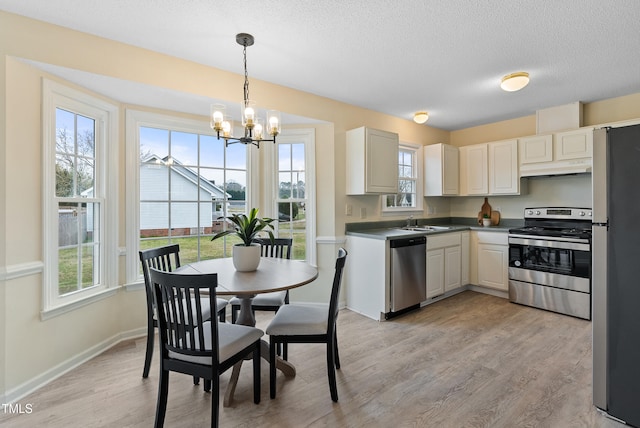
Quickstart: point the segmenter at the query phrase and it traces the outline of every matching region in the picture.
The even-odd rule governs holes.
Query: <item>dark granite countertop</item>
[[[457,217],[453,218],[412,219],[412,224],[419,226],[446,226],[448,229],[441,229],[425,231],[415,230],[403,230],[402,227],[406,225],[406,220],[399,220],[353,223],[346,223],[346,234],[350,236],[356,236],[374,239],[388,240],[416,236],[426,236],[445,233],[457,232],[467,230],[471,230],[507,233],[509,229],[523,226],[525,220],[517,219],[505,219],[501,220],[499,225],[486,227],[478,225],[476,218],[464,218]]]

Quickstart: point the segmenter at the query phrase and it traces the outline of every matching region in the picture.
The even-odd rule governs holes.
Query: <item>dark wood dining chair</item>
[[[143,371],[143,378],[147,378],[149,373],[153,353],[155,330],[158,324],[156,314],[156,305],[153,288],[150,281],[149,270],[151,268],[170,272],[180,267],[179,244],[165,246],[141,251],[139,251],[139,257],[141,262],[146,294],[147,318],[147,341],[144,366]],[[221,321],[224,321],[226,314],[226,307],[228,303],[227,299],[216,298],[216,309]],[[203,308],[203,316],[208,320],[211,314],[210,309],[210,305],[206,304]]]
[[[253,241],[261,245],[261,256],[278,258],[291,259],[292,253],[292,239],[286,238],[275,238],[272,243],[269,238],[258,238]],[[277,312],[282,305],[289,303],[289,290],[259,294],[254,297],[252,303],[252,311],[268,311]],[[240,309],[240,301],[236,296],[228,301],[231,306],[232,323],[235,323]]]
[[[286,350],[287,343],[325,343],[328,376],[331,398],[334,402],[338,401],[337,387],[335,370],[340,368],[340,363],[338,351],[336,323],[338,312],[338,301],[340,290],[342,274],[348,252],[344,248],[340,248],[336,259],[334,276],[329,303],[325,304],[290,304],[282,306],[268,326],[265,332],[269,335],[270,345],[270,398],[276,398],[276,348],[281,343]]]
[[[253,359],[253,377],[254,401],[257,405],[260,401],[260,366],[261,362],[260,345],[263,331],[254,327],[227,323],[220,323],[217,317],[205,321],[202,309],[208,304],[209,296],[216,296],[217,274],[182,274],[174,272],[166,272],[150,268],[150,279],[157,299],[160,348],[160,374],[155,421],[155,427],[163,427],[165,418],[168,398],[169,375],[171,371],[185,374],[200,378],[213,385],[211,389],[211,427],[217,427],[219,422],[219,376],[237,363],[249,358]],[[190,304],[192,298],[196,305]]]

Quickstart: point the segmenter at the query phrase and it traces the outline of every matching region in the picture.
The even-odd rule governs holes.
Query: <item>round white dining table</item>
[[[231,258],[222,258],[205,260],[184,265],[177,269],[176,272],[187,274],[201,274],[216,273],[218,284],[216,288],[216,295],[232,295],[238,297],[241,302],[240,310],[237,320],[237,324],[255,326],[255,319],[251,306],[253,298],[258,294],[287,290],[307,284],[315,280],[318,276],[318,269],[303,261],[266,257],[262,257],[257,270],[250,272],[242,272],[236,271]],[[241,363],[234,366],[229,385],[225,394],[224,406],[230,405],[239,375]],[[295,367],[287,361],[278,358],[276,365],[287,377],[295,376]],[[269,360],[268,343],[263,340],[261,353],[263,358]]]

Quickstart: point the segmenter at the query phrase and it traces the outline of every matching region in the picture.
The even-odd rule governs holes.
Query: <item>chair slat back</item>
[[[217,345],[218,341],[218,324],[217,317],[212,317],[208,328],[204,327],[205,321],[202,316],[203,299],[208,304],[215,301],[215,290],[217,286],[217,274],[205,274],[189,275],[162,271],[151,267],[150,272],[150,280],[154,287],[157,298],[159,333],[163,358],[168,357],[168,351],[172,351],[182,354],[195,356],[212,357],[214,366],[218,361]],[[205,350],[205,339],[209,334],[211,338],[211,349]]]
[[[292,253],[292,239],[286,238],[274,238],[273,242],[268,238],[257,238],[252,241],[259,243],[261,246],[261,255],[264,257],[269,257],[278,258],[291,259]]]
[[[347,252],[344,248],[339,248],[335,266],[334,280],[333,281],[329,306],[328,325],[328,332],[330,332],[334,329],[339,310],[338,303],[341,285],[342,275],[346,260]]]
[[[179,248],[179,244],[165,246],[141,251],[139,251],[139,257],[141,262],[144,281],[149,292],[153,293],[153,288],[150,281],[149,274],[149,269],[154,268],[158,270],[170,272],[180,267]]]

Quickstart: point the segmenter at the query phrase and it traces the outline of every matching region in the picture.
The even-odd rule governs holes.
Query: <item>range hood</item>
[[[545,176],[550,176],[574,174],[587,173],[591,173],[592,167],[592,160],[587,158],[581,159],[566,161],[558,161],[529,164],[524,164],[520,166],[520,177]]]

